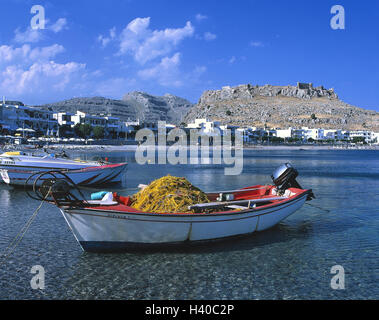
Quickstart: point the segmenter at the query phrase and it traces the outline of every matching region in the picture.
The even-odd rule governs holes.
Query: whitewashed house
[[[32,131],[43,134],[48,132],[52,134],[56,133],[58,129],[58,121],[54,119],[54,115],[52,111],[26,106],[22,104],[12,105],[14,104],[8,104],[4,102],[0,104],[0,124],[2,128],[7,130],[12,133],[18,131],[16,130],[23,131],[20,129],[29,129],[29,132],[33,132]]]
[[[306,140],[310,139],[317,140],[323,140],[324,138],[324,129],[318,128],[314,128],[302,127],[302,131],[301,136],[302,136],[302,140]]]
[[[197,129],[201,130],[202,133],[208,135],[217,135],[222,134],[222,130],[223,130],[220,122],[216,121],[211,121],[205,118],[203,119],[195,119],[193,123],[191,123],[187,124],[186,129]]]
[[[275,133],[276,137],[286,139],[287,137],[287,139],[292,137],[292,128],[290,127],[291,128],[283,129],[275,129]]]
[[[359,137],[363,138],[366,143],[371,143],[372,139],[372,131],[364,130],[351,130],[353,131],[349,131],[349,135],[351,141],[352,139],[353,141],[354,137]]]
[[[73,127],[78,124],[88,124],[94,127],[99,126],[104,128],[104,132],[106,137],[108,136],[115,139],[118,135],[120,130],[120,125],[119,118],[115,117],[107,116],[100,116],[88,114],[77,110],[76,114],[71,116],[71,120],[73,124],[71,126]]]
[[[73,122],[71,118],[75,115],[73,113],[65,112],[61,112],[57,113],[54,113],[53,116],[57,121],[60,126],[65,125],[71,126],[75,125],[74,120]]]

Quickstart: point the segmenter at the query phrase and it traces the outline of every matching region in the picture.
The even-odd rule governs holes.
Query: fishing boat
[[[196,204],[190,207],[194,213],[159,213],[143,212],[131,207],[131,199],[111,192],[105,193],[101,200],[80,200],[71,190],[70,186],[64,181],[51,182],[40,189],[39,199],[45,199],[51,195],[50,201],[58,206],[63,216],[83,250],[92,252],[115,251],[150,246],[162,246],[212,240],[248,234],[265,230],[274,226],[302,207],[306,200],[311,200],[314,196],[311,189],[302,189],[295,179],[298,173],[290,164],[283,164],[272,175],[273,185],[255,185],[235,190],[206,193],[211,202]]]
[[[15,152],[6,152],[0,155],[0,174],[4,183],[11,185],[19,185],[23,186],[32,184],[33,179],[29,179],[45,172],[64,172],[75,184],[84,186],[93,185],[99,185],[120,182],[127,167],[126,163],[113,164],[100,161],[92,161],[72,160],[63,154],[62,156],[50,154],[40,155],[29,155],[20,151]],[[44,175],[45,180],[53,176]],[[44,179],[39,179],[40,183]]]

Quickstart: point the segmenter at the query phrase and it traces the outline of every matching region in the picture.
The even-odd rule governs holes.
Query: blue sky
[[[28,104],[42,104],[78,96],[92,96],[99,95],[119,99],[127,92],[137,90],[159,95],[171,93],[196,102],[204,90],[218,89],[225,85],[252,84],[295,85],[297,81],[308,82],[335,89],[341,99],[350,104],[379,111],[379,64],[378,60],[379,44],[379,1],[373,1],[270,1],[193,1],[168,0],[136,1],[92,1],[86,0],[68,1],[40,1],[4,0],[1,7],[0,52],[0,95],[8,98],[21,100]],[[345,30],[333,30],[330,25],[332,5],[341,4],[345,10]],[[29,13],[34,4],[42,5],[45,10],[45,30],[32,30],[30,22],[34,14]]]

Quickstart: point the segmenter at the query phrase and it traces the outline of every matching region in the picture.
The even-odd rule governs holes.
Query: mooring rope
[[[326,209],[323,208],[310,203],[306,202],[306,204],[320,210],[325,212],[330,213],[330,210]]]
[[[44,199],[42,200],[40,204],[31,216],[18,233],[11,242],[6,248],[0,259],[0,266],[4,264],[14,251],[21,241],[29,228],[37,215],[43,204],[49,195],[51,191],[51,186],[50,188]],[[6,251],[10,250],[8,253]]]

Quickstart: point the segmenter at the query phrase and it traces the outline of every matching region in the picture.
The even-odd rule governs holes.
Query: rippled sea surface
[[[0,268],[0,299],[379,299],[379,151],[351,151],[278,151],[244,150],[244,171],[239,176],[226,176],[222,165],[138,165],[135,161],[133,152],[100,154],[90,153],[77,153],[72,156],[90,159],[99,156],[108,157],[111,162],[129,161],[129,168],[124,186],[119,188],[119,193],[130,194],[139,183],[147,184],[154,179],[167,174],[184,176],[204,191],[232,189],[249,185],[271,183],[270,175],[276,167],[285,162],[291,162],[300,173],[298,180],[303,187],[312,188],[317,198],[288,218],[272,229],[240,238],[209,244],[153,251],[106,254],[86,253],[82,251],[57,208],[45,203],[30,228],[12,256]],[[2,253],[38,206],[38,201],[29,199],[24,192],[0,185],[0,252]],[[33,276],[30,270],[36,264],[45,268],[45,290],[32,290],[30,283]],[[335,265],[341,265],[345,272],[345,290],[333,290],[330,285],[333,275],[330,268]]]

